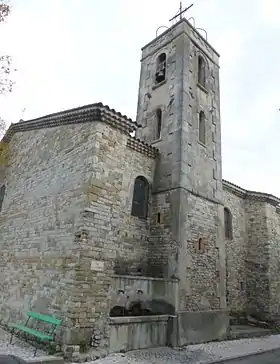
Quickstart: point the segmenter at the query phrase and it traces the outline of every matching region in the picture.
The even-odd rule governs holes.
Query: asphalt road
[[[276,351],[270,352],[262,354],[251,356],[247,358],[240,359],[227,361],[220,363],[221,364],[279,364],[280,362],[280,349]]]

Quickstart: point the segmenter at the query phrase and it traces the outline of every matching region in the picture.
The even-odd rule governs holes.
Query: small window
[[[201,86],[205,87],[206,83],[206,63],[203,57],[201,56],[199,56],[198,59],[198,82]]]
[[[231,239],[233,238],[232,223],[232,215],[229,209],[228,208],[224,208],[224,220],[225,238],[227,239]]]
[[[203,238],[199,238],[197,247],[199,252],[204,252],[204,240]]]
[[[148,208],[148,201],[149,185],[147,180],[143,177],[142,176],[138,176],[135,180],[132,204],[132,209],[131,214],[134,216],[141,218],[147,218]]]
[[[162,125],[162,113],[161,109],[157,109],[156,112],[156,139],[160,139],[161,135]]]
[[[157,213],[157,223],[161,223],[161,214],[159,213]]]
[[[165,80],[166,74],[166,55],[167,54],[163,53],[159,55],[157,59],[156,70],[155,79],[156,83],[159,83]]]
[[[6,190],[5,185],[2,185],[0,189],[0,213],[2,209],[3,199],[4,201],[5,192]]]
[[[202,110],[199,114],[199,141],[204,144],[206,144],[206,121],[205,115],[203,111]]]

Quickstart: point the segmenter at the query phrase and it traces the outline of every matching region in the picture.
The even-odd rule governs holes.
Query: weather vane
[[[26,107],[22,109],[22,113],[21,118],[23,120],[26,109]]]
[[[180,17],[180,21],[183,17],[183,14],[193,6],[193,4],[192,4],[186,8],[184,10],[182,7],[182,1],[180,1],[180,4],[179,13],[177,14],[169,20],[170,22],[178,17]]]

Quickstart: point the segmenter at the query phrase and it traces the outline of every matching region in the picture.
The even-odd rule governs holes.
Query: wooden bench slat
[[[45,315],[40,313],[29,311],[28,314],[28,316],[38,320],[41,321],[45,322],[58,326],[61,324],[62,320],[60,320],[53,316]]]
[[[33,335],[41,339],[42,340],[46,340],[48,341],[53,340],[53,337],[49,335],[43,333],[39,331],[28,327],[23,325],[17,324],[11,324],[10,326],[15,329],[21,330],[22,331]]]

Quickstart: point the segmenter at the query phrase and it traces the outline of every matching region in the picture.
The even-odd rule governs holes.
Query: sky
[[[140,69],[141,47],[155,38],[157,27],[170,25],[169,20],[178,10],[180,1],[170,0],[11,0],[12,12],[7,23],[0,26],[0,54],[10,54],[17,71],[13,76],[16,83],[12,93],[0,98],[0,112],[7,122],[16,122],[22,118],[26,120],[57,111],[100,101],[135,120]],[[280,0],[196,0],[190,1],[184,0],[183,6],[194,4],[185,17],[195,17],[195,27],[206,29],[209,43],[220,53],[220,76],[223,178],[247,189],[270,193],[280,197],[280,143],[279,139],[280,131],[280,69],[279,65],[280,51]]]

